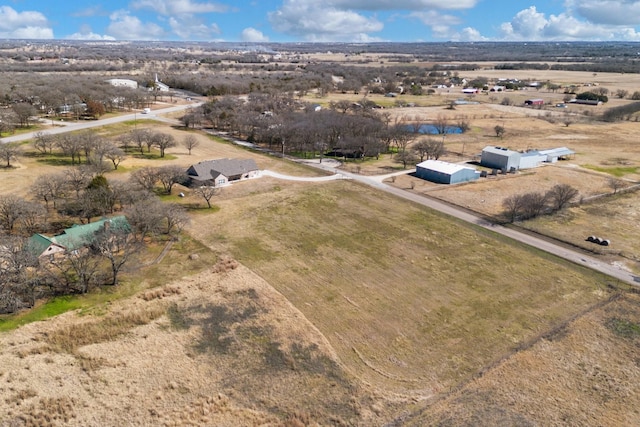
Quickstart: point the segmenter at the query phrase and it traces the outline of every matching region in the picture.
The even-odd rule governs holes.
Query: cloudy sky
[[[124,40],[173,40],[275,42],[310,41],[372,42],[379,41],[415,42],[426,41],[496,41],[595,40],[600,41],[621,40],[640,41],[640,0],[330,0],[119,0],[80,2],[65,0],[6,0],[0,7],[0,38]]]

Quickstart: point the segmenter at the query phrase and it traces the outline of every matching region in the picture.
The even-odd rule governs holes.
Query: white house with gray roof
[[[187,173],[191,186],[223,186],[233,181],[237,181],[257,177],[260,173],[257,165],[253,159],[235,159],[223,158],[225,159],[206,160],[193,165],[188,168]]]

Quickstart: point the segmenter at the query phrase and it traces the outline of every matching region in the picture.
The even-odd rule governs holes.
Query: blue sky
[[[0,5],[0,38],[112,40],[174,40],[272,42],[315,41],[367,42],[386,41],[406,42],[455,41],[556,41],[589,40],[604,41],[619,40],[640,41],[640,0],[541,0],[533,1],[511,0],[234,0],[121,0],[78,2],[67,0],[5,0],[4,5]]]

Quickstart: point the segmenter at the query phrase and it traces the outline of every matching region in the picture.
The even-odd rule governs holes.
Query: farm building
[[[476,94],[480,91],[476,88],[464,88],[462,91],[462,93],[469,94]]]
[[[518,169],[526,169],[538,167],[542,163],[547,161],[547,156],[543,154],[536,150],[531,150],[520,154],[521,155]]]
[[[536,99],[528,99],[524,101],[525,106],[526,105],[533,106],[539,106],[544,104],[544,100],[539,98],[534,98]]]
[[[589,105],[597,106],[602,105],[602,101],[597,100],[579,99],[573,99],[567,102],[574,104]]]
[[[544,150],[540,150],[540,154],[546,156],[545,162],[551,163],[555,163],[559,160],[564,160],[570,158],[576,153],[572,150],[571,150],[566,147],[559,147],[557,148]]]
[[[129,79],[125,79],[113,78],[105,81],[107,82],[113,86],[120,87],[126,87],[134,89],[138,89],[138,83],[134,80]]]
[[[187,173],[191,186],[205,186],[203,185],[218,186],[225,185],[231,182],[251,178],[258,176],[259,170],[256,163],[253,159],[216,159],[203,161],[193,165],[188,168]]]
[[[505,171],[510,171],[512,168],[516,170],[520,168],[521,153],[502,147],[487,146],[482,150],[481,157],[481,165],[489,168],[498,169]]]
[[[435,160],[427,160],[416,165],[416,176],[425,180],[438,183],[447,184],[452,184],[477,180],[481,173],[473,168],[456,164]]]

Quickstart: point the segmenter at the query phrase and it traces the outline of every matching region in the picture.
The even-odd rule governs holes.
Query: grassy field
[[[608,297],[610,279],[520,245],[362,186],[347,182],[318,185],[277,187],[265,180],[250,198],[219,200],[220,211],[210,217],[198,216],[191,228],[193,235],[216,251],[228,252],[265,279],[297,307],[328,339],[349,371],[364,381],[389,392],[426,399],[469,379],[484,367],[573,315]]]
[[[215,209],[204,209],[205,203],[185,188],[186,198],[164,197],[194,208],[187,238],[175,244],[162,262],[127,272],[120,287],[77,298],[56,299],[24,315],[1,323],[0,365],[0,418],[41,424],[49,412],[75,426],[136,419],[148,425],[382,425],[397,417],[409,424],[488,424],[499,419],[505,424],[638,425],[637,357],[640,300],[609,278],[350,181],[315,183],[287,182],[265,177],[231,185],[214,198]],[[608,175],[637,180],[640,157],[634,123],[604,124],[581,122],[568,127],[532,116],[533,110],[482,105],[446,110],[447,96],[424,98],[426,107],[394,109],[394,115],[431,120],[441,114],[471,121],[470,133],[447,137],[448,160],[460,161],[494,142],[520,149],[566,145],[578,152],[573,162],[586,168],[550,167],[512,177],[434,191],[432,184],[418,183],[414,189],[490,214],[500,207],[500,197],[517,190],[547,188],[558,182],[576,183],[584,196],[605,192]],[[531,228],[567,239],[593,234],[612,239],[613,250],[640,253],[626,231],[637,229],[635,195],[619,195],[601,204],[585,205],[526,224]],[[107,177],[125,178],[136,167],[175,164],[185,166],[206,159],[225,157],[254,158],[260,168],[297,176],[317,176],[324,172],[246,150],[198,132],[199,145],[190,156],[180,145],[167,151],[167,160],[131,157]],[[0,193],[28,194],[28,187],[38,174],[63,170],[65,159],[26,156],[16,169],[0,170]],[[366,174],[388,172],[400,168],[388,155],[379,161],[358,163]],[[147,124],[181,139],[186,132],[161,124]],[[129,123],[99,130],[112,137],[132,127]],[[491,128],[501,122],[508,129],[504,139],[496,139]],[[411,177],[401,177],[393,184],[408,189]],[[80,311],[37,322],[72,309]],[[151,247],[148,262],[162,249]],[[615,152],[607,143],[615,133]]]

